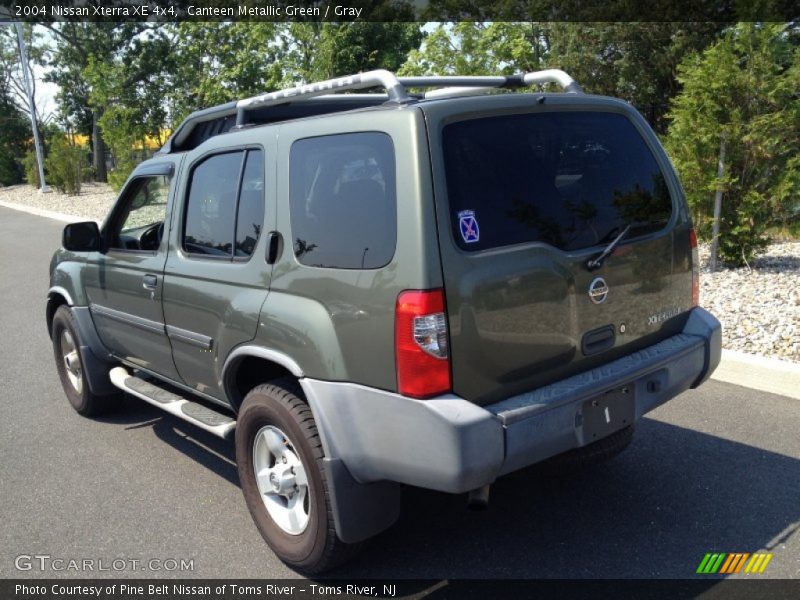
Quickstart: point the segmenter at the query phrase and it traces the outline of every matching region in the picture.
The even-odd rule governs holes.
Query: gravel
[[[12,186],[0,188],[0,200],[12,203],[83,218],[102,221],[113,205],[117,195],[107,184],[97,183],[83,183],[80,195],[70,196],[59,192],[54,189],[50,193],[43,194],[26,184]]]
[[[779,242],[771,245],[765,253],[752,261],[749,267],[731,268],[724,265],[715,273],[710,273],[708,268],[709,246],[700,246],[701,270],[701,304],[719,318],[723,326],[723,348],[800,363],[800,242]],[[78,196],[67,196],[54,191],[48,194],[41,194],[26,184],[0,188],[0,200],[91,219],[102,220],[113,205],[116,195],[107,185],[86,183]]]
[[[701,269],[701,286],[700,303],[722,321],[724,348],[796,362],[800,362],[800,242],[782,242],[772,244],[766,252],[752,261],[749,267],[733,268],[722,266],[715,274],[708,270],[709,246],[700,245]]]

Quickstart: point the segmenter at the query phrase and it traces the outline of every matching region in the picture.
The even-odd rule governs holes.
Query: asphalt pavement
[[[536,468],[501,479],[493,487],[488,511],[469,512],[464,497],[405,488],[402,515],[398,524],[373,540],[365,553],[333,575],[348,578],[536,578],[540,577],[691,578],[706,552],[770,552],[774,555],[762,577],[799,577],[800,565],[800,401],[713,381],[658,408],[639,423],[633,445],[622,455],[593,471],[557,475]],[[238,483],[232,445],[131,397],[113,415],[95,421],[78,416],[70,407],[60,387],[44,319],[49,259],[59,243],[63,223],[0,207],[0,412],[0,540],[0,578],[70,576],[295,578],[263,543],[246,509]],[[125,564],[123,571],[82,572],[38,568],[56,559]],[[192,571],[165,571],[171,559],[191,565]]]

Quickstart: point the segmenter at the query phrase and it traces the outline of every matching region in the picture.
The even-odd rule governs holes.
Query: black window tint
[[[238,185],[244,152],[233,152],[209,157],[194,168],[191,179],[186,216],[183,245],[186,252],[213,256],[230,257],[232,254]]]
[[[237,218],[235,256],[240,257],[246,257],[252,255],[259,237],[263,225],[264,215],[264,160],[262,150],[252,150],[247,153],[246,163],[242,179]]]
[[[665,180],[651,152],[631,122],[624,115],[596,112],[559,112],[555,113],[502,116],[478,119],[449,124],[443,131],[444,156],[453,234],[459,246],[467,250],[478,250],[524,242],[541,241],[567,251],[609,242],[627,225],[632,225],[628,237],[651,233],[664,227],[670,218],[672,206]]]
[[[370,132],[327,136],[299,140],[293,144],[290,157],[290,186],[291,220],[295,254],[300,262],[309,266],[343,268],[378,268],[387,265],[394,255],[396,242],[396,197],[394,148],[390,137],[386,134]]]

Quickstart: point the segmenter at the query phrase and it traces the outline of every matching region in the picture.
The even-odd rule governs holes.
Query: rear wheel
[[[246,397],[239,412],[236,431],[236,457],[240,480],[246,503],[257,527],[265,540],[282,561],[296,570],[311,574],[330,570],[355,554],[360,544],[345,544],[338,539],[335,531],[329,490],[322,464],[324,454],[311,410],[302,399],[302,394],[295,381],[283,381],[257,386]]]
[[[84,416],[98,416],[110,410],[119,400],[121,394],[103,395],[94,394],[89,387],[85,372],[84,360],[81,354],[81,339],[72,313],[68,306],[60,306],[54,316],[51,329],[55,361],[63,389],[70,403],[77,412]]]

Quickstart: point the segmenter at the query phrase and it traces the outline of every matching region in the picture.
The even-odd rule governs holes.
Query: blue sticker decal
[[[458,212],[460,232],[465,243],[475,243],[479,241],[480,232],[478,223],[474,211],[468,210]]]

